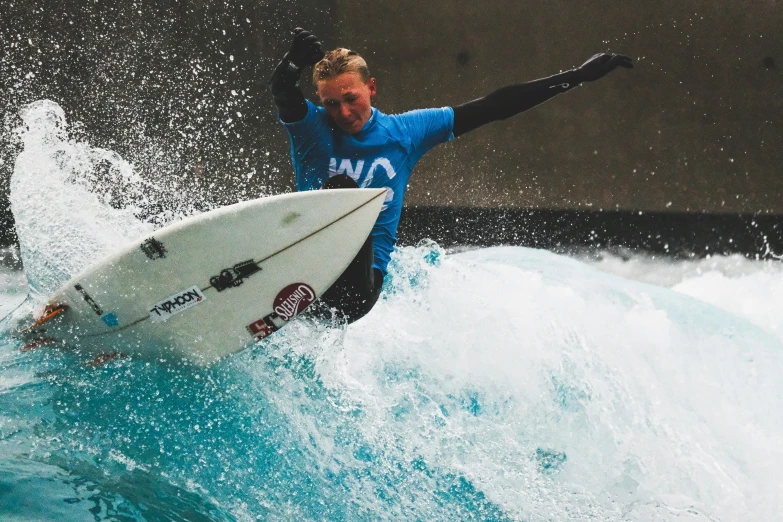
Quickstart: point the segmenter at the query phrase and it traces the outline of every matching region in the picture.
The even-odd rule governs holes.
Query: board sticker
[[[210,284],[219,292],[228,288],[240,286],[244,281],[244,279],[262,270],[252,259],[249,260],[235,264],[233,267],[224,269],[216,276],[210,277]]]
[[[274,332],[274,329],[263,320],[265,319],[260,319],[250,324],[247,328],[250,332],[257,340],[261,340],[269,335]]]
[[[167,251],[162,243],[154,238],[155,237],[150,237],[143,242],[140,247],[143,252],[148,258],[152,260],[164,258]]]
[[[95,313],[99,316],[103,315],[103,312],[99,305],[98,305],[80,284],[76,284],[74,287],[83,297],[86,302],[88,303]]]
[[[316,295],[313,289],[307,283],[295,283],[287,286],[278,293],[273,303],[274,312],[284,321],[288,321],[297,315],[302,311],[316,299]]]
[[[110,327],[114,327],[118,326],[119,323],[117,315],[112,312],[102,316],[101,319],[106,325]]]
[[[248,325],[247,327],[250,332],[257,340],[261,340],[273,333],[285,325],[285,321],[274,312]]]
[[[152,322],[162,322],[175,315],[192,307],[206,299],[206,298],[197,285],[193,287],[183,290],[154,305],[149,312],[150,318]]]

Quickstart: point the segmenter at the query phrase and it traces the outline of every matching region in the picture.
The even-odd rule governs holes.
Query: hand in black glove
[[[593,56],[582,65],[576,69],[579,75],[579,81],[586,82],[594,81],[602,77],[618,67],[633,68],[632,60],[628,56],[614,54],[598,53]]]
[[[296,68],[301,69],[309,65],[313,65],[322,59],[325,53],[321,49],[321,43],[315,35],[308,31],[298,27],[294,31],[295,35],[290,49],[286,56],[289,62],[293,64]]]

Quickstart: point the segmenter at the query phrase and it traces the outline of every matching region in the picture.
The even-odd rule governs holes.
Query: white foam
[[[603,271],[631,279],[668,287],[721,308],[783,338],[783,316],[779,312],[783,307],[783,263],[777,260],[754,260],[739,255],[723,256],[712,256],[702,259],[673,261],[669,259],[639,254],[622,257],[603,252],[599,257],[587,261],[593,266]]]
[[[680,293],[603,274],[575,261],[544,252],[518,248],[483,249],[428,262],[431,246],[399,252],[386,298],[366,317],[326,344],[322,333],[287,331],[287,348],[312,354],[313,345],[325,348],[317,360],[317,375],[346,408],[363,412],[359,427],[365,440],[405,462],[421,459],[435,470],[464,476],[511,517],[528,520],[567,520],[578,514],[597,520],[659,520],[686,516],[696,520],[771,520],[783,510],[781,467],[783,463],[783,403],[778,377],[783,371],[783,343],[748,322]],[[325,463],[346,459],[329,439],[330,428],[303,420],[294,402],[287,407],[306,440],[317,441]]]
[[[20,113],[24,123],[17,133],[24,148],[17,159],[10,186],[10,200],[26,274],[33,294],[49,295],[68,279],[108,253],[150,229],[151,225],[138,220],[133,213],[139,208],[131,202],[134,195],[137,200],[143,199],[143,191],[133,187],[140,184],[129,164],[115,153],[69,139],[65,114],[60,106],[50,100],[41,100],[23,107]],[[124,194],[122,202],[111,201],[120,194]],[[120,208],[113,208],[111,203],[121,203]]]

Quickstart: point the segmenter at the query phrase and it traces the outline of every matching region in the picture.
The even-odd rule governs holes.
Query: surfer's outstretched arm
[[[568,91],[586,82],[597,80],[618,67],[633,68],[631,59],[622,55],[600,53],[595,55],[578,68],[546,78],[502,88],[482,98],[454,107],[454,137],[458,136],[491,122],[505,119],[530,109],[560,94]]]
[[[277,66],[269,83],[281,120],[286,123],[301,121],[307,114],[307,107],[304,96],[299,86],[302,69],[309,65],[315,64],[323,58],[324,53],[321,49],[321,43],[315,35],[301,28],[296,28],[293,42],[289,51]]]

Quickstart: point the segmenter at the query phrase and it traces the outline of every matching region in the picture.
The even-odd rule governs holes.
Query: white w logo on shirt
[[[340,166],[338,171],[337,164],[337,158],[331,158],[329,168],[329,177],[342,174],[346,174],[356,181],[357,181],[361,175],[365,161],[359,159],[356,166],[355,169],[350,159],[345,159],[341,160]]]
[[[365,162],[364,160],[358,160],[355,167],[349,159],[342,159],[338,170],[337,165],[337,158],[331,158],[329,168],[329,178],[341,174],[346,174],[358,182],[361,176]],[[396,172],[387,158],[381,157],[374,160],[370,167],[367,175],[360,185],[360,188],[365,188],[369,186],[373,179],[377,167],[383,167],[387,175],[390,180],[396,176]],[[387,192],[382,210],[385,210],[394,197],[394,190],[390,187],[386,187]]]
[[[365,164],[365,160],[358,160],[355,167],[350,159],[342,159],[338,169],[337,164],[337,158],[331,158],[329,168],[329,178],[341,174],[346,174],[356,181],[358,181],[362,175],[363,168]],[[376,170],[379,166],[383,167],[386,172],[389,179],[396,177],[396,173],[388,158],[381,157],[374,160],[369,169],[367,176],[361,184],[361,188],[366,188],[372,181]]]

